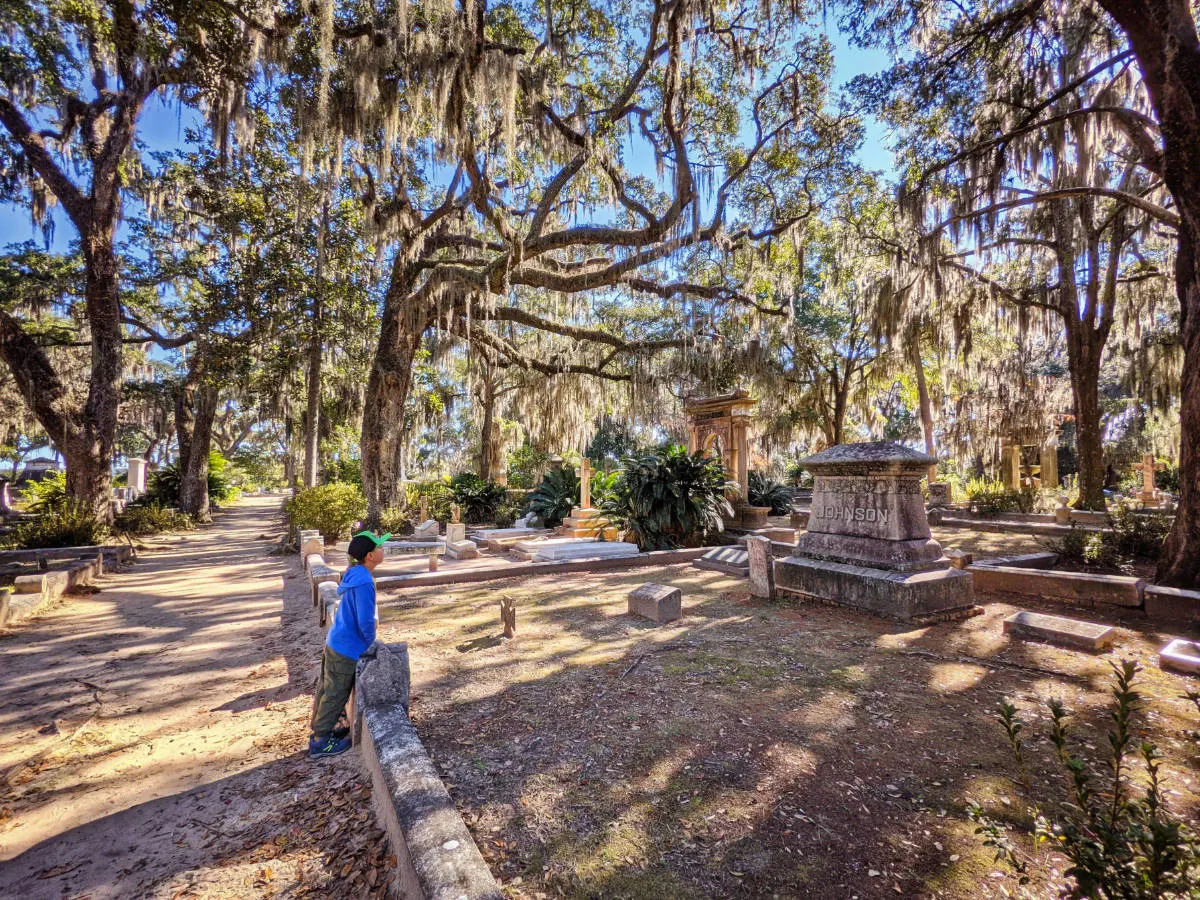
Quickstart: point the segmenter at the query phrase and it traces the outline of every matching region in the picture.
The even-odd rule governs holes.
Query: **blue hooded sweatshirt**
[[[371,574],[363,565],[353,565],[344,575],[338,588],[340,601],[327,637],[327,645],[336,652],[352,659],[358,659],[375,639],[377,621],[375,584]]]

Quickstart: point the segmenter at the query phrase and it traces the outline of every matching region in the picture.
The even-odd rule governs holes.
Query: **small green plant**
[[[511,500],[507,498],[497,505],[493,520],[497,528],[508,528],[513,526],[518,516],[520,516],[522,511],[522,505]]]
[[[980,478],[973,478],[966,484],[966,493],[973,511],[982,516],[998,515],[1007,512],[1027,513],[1032,511],[1037,501],[1037,492],[1024,490],[1010,490],[999,481],[991,481]]]
[[[1181,489],[1180,470],[1178,466],[1162,460],[1156,468],[1155,477],[1155,484],[1158,489],[1177,496]]]
[[[114,520],[114,532],[135,536],[146,536],[164,532],[190,530],[194,528],[194,522],[190,516],[152,502],[130,504]]]
[[[94,545],[101,542],[108,534],[108,527],[96,518],[92,509],[86,505],[65,500],[61,503],[47,508],[36,519],[21,524],[14,529],[13,542],[19,549],[34,549]]]
[[[442,524],[449,522],[451,517],[451,508],[455,501],[450,485],[443,479],[431,479],[423,481],[409,483],[405,487],[406,506],[414,518],[419,517],[419,509],[422,498],[427,502],[429,516]]]
[[[147,503],[153,503],[166,507],[175,507],[179,505],[182,477],[178,463],[162,467],[151,474],[144,497]],[[229,502],[237,497],[237,491],[225,473],[229,463],[218,451],[214,450],[209,453],[208,487],[209,499],[211,503]]]
[[[536,473],[543,470],[551,458],[551,454],[525,445],[510,452],[507,459],[507,479],[509,486],[513,488],[530,489],[534,487]]]
[[[450,486],[454,502],[462,508],[463,520],[469,524],[480,524],[493,521],[499,504],[506,499],[507,493],[504,487],[494,482],[484,480],[473,473],[463,473],[451,479]]]
[[[1112,531],[1111,539],[1116,553],[1124,558],[1157,561],[1173,523],[1173,517],[1162,513],[1136,511],[1130,504],[1116,503],[1109,512],[1108,521]]]
[[[1034,825],[1035,851],[1047,843],[1071,862],[1065,873],[1076,881],[1070,897],[1130,900],[1195,897],[1200,887],[1200,841],[1168,810],[1161,778],[1161,755],[1153,743],[1134,739],[1134,718],[1144,705],[1134,683],[1140,667],[1135,661],[1123,660],[1114,669],[1112,725],[1107,736],[1108,753],[1102,758],[1091,759],[1071,749],[1069,712],[1058,699],[1046,702],[1051,716],[1050,742],[1070,784],[1065,797],[1053,805],[1042,805],[1045,785],[1034,791],[1025,755],[1024,725],[1010,701],[1000,703],[997,720],[1003,728],[1017,764],[1017,783],[1027,798]],[[986,844],[995,851],[996,860],[1009,864],[1026,884],[1031,856],[1016,843],[1007,825],[989,816],[976,804],[968,810]],[[1139,762],[1143,773],[1135,778]]]
[[[700,544],[709,534],[723,531],[725,517],[733,514],[725,493],[736,486],[726,480],[723,464],[704,453],[688,454],[683,447],[672,446],[663,450],[624,460],[622,474],[612,493],[596,505],[607,524],[621,529],[645,551]]]
[[[539,485],[527,498],[525,512],[531,512],[541,518],[547,528],[557,527],[570,513],[572,508],[579,503],[580,495],[579,479],[574,469],[565,467],[547,472]]]
[[[812,488],[813,484],[813,476],[804,469],[797,458],[788,461],[785,468],[785,477],[790,485],[795,488]]]
[[[772,515],[785,515],[791,512],[792,502],[792,495],[790,490],[784,485],[756,471],[750,471],[748,479],[748,502],[750,506],[759,507],[769,507]]]
[[[44,513],[65,506],[68,502],[65,472],[49,472],[39,481],[32,481],[21,491],[21,496],[29,511],[37,513]]]
[[[397,535],[409,535],[415,530],[408,510],[402,507],[390,507],[380,511],[379,532]]]
[[[358,486],[341,483],[332,483],[299,491],[285,503],[285,512],[292,530],[296,532],[307,529],[318,529],[327,542],[341,539],[348,536],[352,526],[366,515],[366,500]]]

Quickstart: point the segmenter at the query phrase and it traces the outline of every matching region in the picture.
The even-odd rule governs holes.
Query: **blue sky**
[[[148,104],[139,122],[139,138],[150,151],[167,150],[182,146],[185,129],[189,123],[198,121],[198,114],[192,109],[180,109],[177,104],[167,104],[156,94]],[[880,50],[867,50],[849,45],[845,36],[830,22],[827,33],[835,45],[835,92],[856,75],[881,71],[889,63],[886,54]],[[0,203],[0,249],[9,244],[32,240],[41,245],[42,233],[31,224],[27,210],[11,204]],[[859,154],[860,161],[868,168],[880,170],[890,177],[893,170],[892,155],[885,147],[887,135],[881,124],[874,120],[866,122],[866,137]],[[57,208],[53,214],[55,224],[52,250],[63,252],[77,237],[76,229]]]

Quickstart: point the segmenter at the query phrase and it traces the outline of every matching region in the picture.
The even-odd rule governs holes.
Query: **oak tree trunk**
[[[923,432],[926,451],[928,455],[937,457],[934,437],[934,426],[932,412],[932,406],[920,351],[919,337],[914,336],[912,347],[913,363],[918,391],[919,409]],[[929,467],[928,479],[931,483],[937,481],[937,470],[935,464]]]
[[[1079,496],[1075,506],[1080,509],[1101,511],[1105,510],[1103,449],[1098,390],[1101,356],[1103,348],[1098,335],[1085,325],[1067,321],[1068,359],[1077,429],[1077,446],[1079,470]]]
[[[413,366],[424,332],[432,325],[434,311],[409,293],[415,274],[393,279],[385,302],[379,341],[368,382],[360,443],[363,484],[368,506],[367,525],[376,528],[382,511],[400,502],[400,483],[396,464],[404,437],[404,413],[412,381]]]
[[[180,511],[192,516],[201,522],[212,521],[208,486],[209,460],[212,438],[212,427],[219,400],[219,387],[204,381],[195,392],[195,412],[188,457],[180,461]]]
[[[322,358],[322,344],[319,332],[313,335],[310,345],[307,378],[307,402],[304,433],[304,475],[303,482],[305,487],[316,487],[318,476],[319,444],[320,385]]]
[[[495,380],[488,374],[484,377],[480,399],[483,409],[483,421],[481,429],[479,464],[478,470],[480,478],[486,481],[494,480],[499,469],[500,431],[495,412],[497,397]]]

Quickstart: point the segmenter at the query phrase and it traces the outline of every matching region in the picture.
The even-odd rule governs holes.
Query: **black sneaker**
[[[338,737],[333,733],[323,738],[311,738],[309,746],[309,758],[314,759],[339,755],[351,749],[351,742],[348,737]]]
[[[331,733],[331,735],[339,740],[350,736],[351,729],[348,726],[343,728],[334,728]]]

